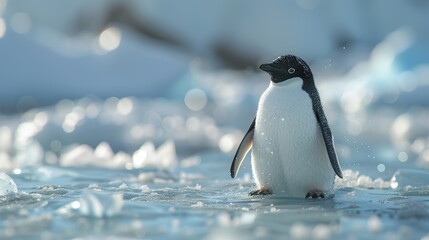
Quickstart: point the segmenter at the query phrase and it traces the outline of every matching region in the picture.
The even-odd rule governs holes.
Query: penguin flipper
[[[239,146],[233,159],[232,164],[230,170],[231,177],[234,178],[236,175],[245,157],[251,148],[253,144],[253,140],[255,125],[255,121],[256,117],[255,117],[247,132],[241,142]]]
[[[338,177],[343,178],[343,176],[341,168],[338,159],[334,146],[334,137],[333,137],[327,120],[324,114],[323,110],[318,110],[320,111],[315,110],[316,117],[320,126],[323,137],[327,151],[330,162],[333,168],[333,169]],[[317,109],[322,109],[321,107]]]

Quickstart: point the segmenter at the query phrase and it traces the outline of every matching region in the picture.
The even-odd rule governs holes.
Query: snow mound
[[[0,196],[9,195],[7,194],[17,193],[17,187],[15,183],[12,178],[10,178],[7,174],[3,173],[0,173]]]

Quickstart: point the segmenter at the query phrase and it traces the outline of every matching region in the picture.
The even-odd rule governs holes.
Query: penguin
[[[271,78],[270,84],[260,98],[256,115],[240,144],[233,159],[230,170],[231,178],[235,177],[247,153],[252,149],[251,157],[252,171],[257,186],[256,190],[250,192],[249,195],[266,195],[273,194],[296,198],[324,198],[332,195],[335,176],[343,177],[342,172],[334,146],[334,139],[324,112],[311,70],[304,60],[294,55],[284,55],[275,59],[270,63],[260,65],[260,69],[268,73]]]

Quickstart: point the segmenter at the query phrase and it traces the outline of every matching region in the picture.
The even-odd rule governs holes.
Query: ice
[[[75,147],[70,150],[63,153],[60,158],[60,165],[65,166],[72,166],[76,167],[83,166],[92,166],[106,168],[110,168],[114,169],[127,167],[127,164],[131,162],[131,157],[127,154],[123,152],[118,152],[115,155],[107,142],[102,142],[94,150],[89,146],[85,144]]]
[[[95,162],[94,161],[94,150],[88,145],[79,145],[79,146],[72,149],[62,154],[60,158],[60,165],[65,167],[70,166],[85,166],[90,165]]]
[[[156,149],[152,142],[147,142],[141,146],[138,150],[134,152],[132,159],[133,159],[133,164],[134,168],[140,168],[148,166],[156,167],[161,168],[170,168],[177,167],[178,163],[176,155],[175,145],[173,141],[169,140]]]
[[[135,151],[132,157],[126,153],[121,151],[115,154],[107,142],[102,142],[94,149],[88,145],[83,144],[73,148],[63,153],[60,158],[60,166],[91,166],[116,169],[124,168],[128,169],[135,168],[153,167],[162,168],[175,168],[178,164],[175,149],[174,141],[170,140],[164,143],[157,149],[155,149],[155,145],[151,142],[144,143],[139,149]]]
[[[373,188],[378,188],[382,189],[391,187],[391,183],[388,181],[384,181],[383,179],[379,178],[373,180],[371,177],[364,175],[361,174],[357,171],[355,171],[348,169],[344,170],[343,171],[343,179],[337,178],[335,180],[335,188],[338,189],[348,187],[356,188],[354,187]]]
[[[407,169],[399,169],[393,176],[390,181],[391,187],[394,189],[403,190],[409,188],[421,188],[428,189],[429,191],[429,174],[428,172],[423,170]]]
[[[4,173],[0,173],[0,196],[8,195],[10,194],[17,193],[18,189],[17,190],[17,186],[11,177]]]
[[[109,217],[115,216],[121,212],[123,205],[123,198],[122,194],[118,193],[110,194],[111,193],[92,191],[85,191],[82,195],[79,200],[79,204],[74,206],[77,207],[81,215],[98,218]]]

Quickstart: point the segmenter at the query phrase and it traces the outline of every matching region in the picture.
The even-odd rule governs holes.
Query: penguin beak
[[[277,68],[271,64],[261,64],[259,68],[264,71],[268,73],[271,73],[280,71],[281,70]]]

